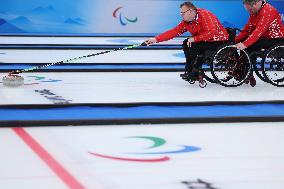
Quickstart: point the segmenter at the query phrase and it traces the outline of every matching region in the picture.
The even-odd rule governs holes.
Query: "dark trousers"
[[[197,55],[204,53],[206,51],[213,51],[217,50],[217,48],[227,43],[227,41],[215,42],[193,42],[190,47],[187,45],[188,39],[185,39],[183,42],[183,49],[186,59],[185,71],[192,72],[193,67],[198,66],[200,66],[202,63],[199,58],[199,61],[198,60],[197,65],[193,65],[196,59]]]
[[[268,49],[275,45],[282,44],[284,44],[284,38],[268,39],[270,38],[260,38],[257,42],[247,48],[246,51],[250,54],[251,60],[254,64],[258,56],[261,55],[261,58],[263,54],[253,54],[256,52],[258,52],[262,49]]]
[[[257,54],[253,54],[251,53],[258,52],[262,49],[268,49],[275,45],[282,44],[284,44],[284,38],[269,39],[267,38],[260,38],[257,42],[250,46],[246,49],[245,49],[250,55],[251,60],[254,64],[256,61],[258,56]],[[247,70],[244,68],[242,68],[241,63],[239,69],[239,70]],[[239,71],[241,72],[243,71]]]
[[[262,38],[257,41],[257,42],[250,46],[246,49],[249,52],[247,53],[257,52],[255,51],[260,51],[262,49],[268,49],[275,45],[280,44],[284,44],[284,38],[269,39],[267,38]]]

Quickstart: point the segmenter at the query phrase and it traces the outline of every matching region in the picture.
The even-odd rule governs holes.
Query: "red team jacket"
[[[266,38],[284,38],[284,25],[281,20],[281,17],[278,11],[274,7],[267,3],[264,3],[262,7],[258,13],[256,14],[251,14],[248,22],[245,26],[241,33],[236,37],[236,43],[246,40],[242,43],[247,47],[251,45],[260,39],[261,37]]]
[[[197,9],[197,14],[195,20],[191,22],[187,22],[183,21],[179,23],[176,27],[161,34],[155,37],[157,40],[157,42],[160,42],[169,40],[186,32],[187,31],[191,33],[194,38],[194,41],[197,42],[204,41],[208,42],[221,41],[227,41],[229,37],[229,36],[226,30],[222,25],[216,16],[210,12],[204,9]]]

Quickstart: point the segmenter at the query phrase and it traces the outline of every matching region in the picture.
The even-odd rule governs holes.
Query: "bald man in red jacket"
[[[248,22],[244,28],[241,32],[236,38],[236,43],[237,41],[236,47],[241,50],[246,49],[250,53],[257,51],[261,49],[267,49],[277,44],[284,43],[284,25],[281,20],[281,16],[277,9],[263,0],[243,0],[245,8],[247,9],[250,14],[250,17]],[[255,86],[256,82],[253,76],[249,79],[251,86]],[[257,57],[253,57],[254,61]]]
[[[215,51],[220,45],[226,44],[229,38],[229,35],[226,30],[215,15],[208,11],[204,9],[197,8],[193,3],[189,2],[185,2],[180,5],[181,15],[183,19],[176,27],[161,34],[153,38],[151,38],[145,41],[147,45],[169,40],[186,32],[186,31],[191,32],[192,36],[183,41],[183,47],[184,53],[186,57],[186,72],[192,73],[192,76],[196,76],[197,69],[193,69],[193,64],[198,54],[199,54],[207,50]],[[182,78],[187,78],[187,74],[182,74]]]

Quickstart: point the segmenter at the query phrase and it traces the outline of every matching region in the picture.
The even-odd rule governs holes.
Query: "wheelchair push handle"
[[[226,27],[227,31],[238,32],[236,31],[241,32],[242,30],[238,28],[236,28]]]
[[[229,33],[229,42],[231,43],[235,43],[235,39],[237,34],[237,31],[242,31],[238,28],[232,28],[228,27],[226,28],[228,35]]]

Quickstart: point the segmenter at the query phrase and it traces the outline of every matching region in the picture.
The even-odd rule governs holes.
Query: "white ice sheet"
[[[144,42],[147,39],[151,37],[24,37],[0,36],[1,45],[2,44],[41,44],[52,45],[56,44],[73,45],[118,45],[123,44],[140,43]],[[166,45],[171,44],[177,45],[181,45],[183,41],[185,38],[178,37],[171,40],[157,44],[157,45],[161,44]]]
[[[141,126],[137,125],[120,126],[54,127],[27,128],[26,131],[86,188],[97,189],[182,189],[188,188],[182,181],[192,182],[200,179],[209,183],[211,187],[222,189],[262,189],[281,188],[284,184],[284,168],[283,164],[284,156],[284,123],[225,123],[223,124],[186,124]],[[32,171],[44,168],[40,164],[29,158],[31,154],[28,147],[24,145],[7,129],[0,129],[1,133],[7,133],[5,142],[0,143],[0,148],[11,151],[4,157],[15,154],[22,154],[18,159],[16,164],[5,163],[9,160],[2,157],[0,175],[0,188],[9,188],[18,189],[35,188],[39,182],[42,189],[49,189],[51,185],[58,185],[56,177],[51,175]],[[150,159],[168,156],[167,161],[149,163],[117,160],[91,155],[89,152],[118,157],[137,159]],[[31,177],[25,177],[26,173],[14,171],[7,177],[4,170],[11,169],[16,170],[18,164],[22,167],[28,164]],[[180,145],[195,146],[201,150],[184,153],[169,153],[167,152],[183,149]],[[165,152],[164,154],[146,155],[130,154],[136,152],[154,152],[158,153]],[[11,140],[18,141],[8,145]],[[157,139],[166,143],[157,143]],[[21,182],[23,176],[25,183]],[[9,183],[9,179],[15,181]],[[11,158],[10,163],[15,159]]]
[[[13,88],[0,85],[0,104],[49,104],[54,103],[46,98],[34,90],[48,90],[66,100],[70,100],[70,103],[119,103],[142,102],[191,102],[214,101],[259,101],[284,100],[284,88],[276,87],[258,80],[255,88],[245,84],[235,88],[229,88],[214,84],[208,83],[207,87],[202,89],[197,84],[191,85],[180,78],[180,72],[106,72],[87,73],[81,72],[63,73],[28,73],[22,74],[25,79],[25,85],[20,87]]]
[[[185,58],[183,56],[183,50],[123,50],[100,55],[82,59],[71,62],[76,63],[181,63],[185,62]],[[73,58],[102,52],[107,50],[10,50],[0,49],[0,62],[5,63],[50,63],[67,60]]]

